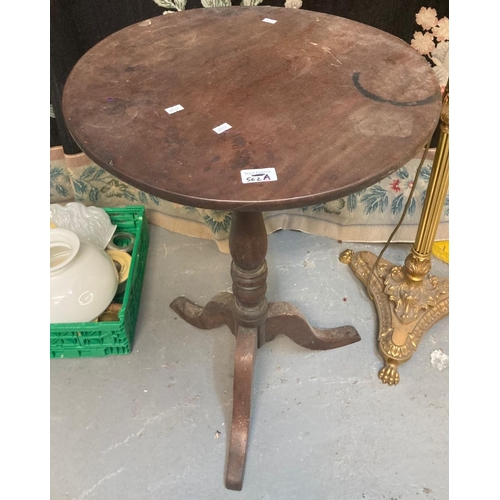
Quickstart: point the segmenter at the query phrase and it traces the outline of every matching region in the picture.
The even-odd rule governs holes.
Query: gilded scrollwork
[[[405,265],[406,271],[412,279],[417,280],[422,279],[430,272],[431,268],[431,264],[430,255],[425,257],[417,256],[412,252],[406,257],[405,261]]]
[[[401,266],[394,266],[384,282],[385,287],[384,292],[395,305],[395,314],[400,322],[404,324],[408,324],[414,322],[421,311],[435,306],[440,296],[447,292],[440,287],[438,278],[432,275],[428,275],[419,281],[414,281],[409,277],[405,267]]]
[[[403,266],[395,266],[385,259],[380,259],[375,272],[371,272],[378,258],[370,252],[355,252],[347,250],[340,255],[341,262],[349,265],[355,274],[366,287],[376,307],[379,321],[378,330],[378,346],[385,363],[378,376],[385,384],[394,385],[399,383],[398,366],[411,358],[425,333],[430,327],[449,313],[449,281],[429,275],[416,282],[409,278]],[[405,316],[398,308],[398,300],[400,309],[407,312]]]

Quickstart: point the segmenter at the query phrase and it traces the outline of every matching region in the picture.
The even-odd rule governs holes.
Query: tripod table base
[[[210,329],[226,325],[236,337],[234,368],[233,409],[228,461],[226,473],[226,488],[233,490],[241,490],[246,457],[250,419],[253,369],[257,348],[270,341],[280,334],[284,334],[298,344],[309,349],[322,350],[337,348],[360,341],[360,336],[354,327],[348,326],[326,329],[319,329],[311,326],[297,308],[287,302],[273,302],[268,304],[267,318],[262,325],[255,327],[247,327],[239,325],[234,316],[234,295],[225,291],[218,294],[203,307],[195,304],[184,297],[177,297],[170,306],[181,318],[200,329]]]

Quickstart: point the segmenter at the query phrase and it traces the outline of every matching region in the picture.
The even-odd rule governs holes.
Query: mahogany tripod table
[[[205,330],[226,324],[236,336],[233,412],[226,479],[226,488],[240,490],[242,485],[250,419],[253,365],[257,348],[281,334],[310,349],[333,349],[361,340],[353,326],[313,329],[298,309],[287,303],[266,302],[267,235],[262,212],[306,206],[331,201],[368,187],[409,161],[429,140],[438,123],[441,104],[439,85],[429,65],[412,47],[396,37],[357,22],[312,11],[260,6],[254,7],[200,8],[157,17],[127,27],[102,40],[82,57],[69,76],[63,94],[63,110],[68,129],[83,152],[104,169],[133,186],[168,201],[206,209],[233,211],[230,234],[231,270],[233,293],[220,293],[203,308],[180,296],[170,306],[186,321]]]

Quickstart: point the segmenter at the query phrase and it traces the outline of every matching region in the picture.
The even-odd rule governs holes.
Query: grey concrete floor
[[[251,427],[243,489],[240,493],[226,490],[223,483],[231,418],[234,338],[226,326],[204,332],[185,323],[169,307],[170,301],[182,294],[203,306],[217,292],[230,289],[230,256],[219,252],[214,242],[178,235],[150,225],[151,240],[133,353],[125,356],[78,359],[55,359],[51,361],[51,500],[230,499],[253,500],[382,500],[444,500],[448,498],[449,369],[432,361],[433,353],[449,355],[449,318],[442,319],[427,332],[411,360],[400,368],[401,382],[396,386],[383,385],[376,375],[383,364],[376,345],[377,319],[374,305],[350,268],[337,260],[345,248],[379,253],[383,245],[345,243],[293,231],[282,231],[269,235],[268,266],[268,301],[288,301],[300,309],[314,327],[328,327],[351,324],[359,331],[361,342],[331,351],[310,351],[281,336],[259,349],[255,368]],[[383,256],[392,262],[401,264],[411,247],[406,244],[393,244]],[[434,258],[432,274],[448,278],[448,265]]]

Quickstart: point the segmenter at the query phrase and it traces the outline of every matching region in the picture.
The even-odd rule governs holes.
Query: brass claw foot
[[[397,385],[400,379],[398,371],[398,363],[391,361],[386,361],[386,363],[382,369],[379,372],[378,376],[384,384],[393,385]]]

